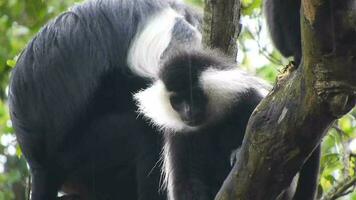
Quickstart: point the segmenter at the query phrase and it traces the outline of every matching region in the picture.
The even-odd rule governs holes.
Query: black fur
[[[176,50],[176,52],[167,59],[164,63],[159,75],[160,79],[164,82],[166,87],[168,91],[187,90],[191,84],[195,86],[198,84],[198,80],[201,73],[209,67],[214,66],[215,68],[227,67],[220,59],[214,58],[213,53],[208,54],[204,52],[194,51]]]
[[[208,93],[217,93],[222,91],[204,91],[204,87],[200,81],[202,74],[207,70],[214,69],[219,71],[232,70],[235,66],[213,54],[200,51],[188,51],[181,51],[167,60],[164,64],[160,73],[160,77],[169,95],[171,107],[175,110],[186,125],[197,127],[193,129],[178,130],[173,133],[169,128],[164,134],[166,150],[164,154],[169,167],[163,169],[168,179],[167,185],[170,197],[174,200],[194,200],[198,199],[209,200],[214,198],[231,169],[231,155],[235,154],[235,150],[241,146],[245,131],[245,127],[252,112],[264,96],[258,91],[269,87],[254,79],[246,79],[242,81],[250,87],[240,90],[236,90],[238,96],[230,100],[230,105],[223,115],[218,118],[212,113],[207,112],[212,103]],[[319,146],[300,171],[298,179],[279,196],[278,200],[314,200],[318,175],[320,153]],[[252,77],[244,72],[239,72],[242,77]],[[191,113],[188,118],[185,110]],[[224,91],[224,85],[219,88]],[[191,107],[183,110],[182,107]],[[230,87],[234,85],[226,85]]]
[[[169,1],[159,0],[91,0],[73,7],[44,26],[23,51],[11,76],[9,98],[11,116],[18,141],[30,166],[33,178],[32,187],[32,200],[51,200],[56,198],[57,192],[61,187],[70,189],[70,185],[78,185],[86,191],[86,196],[91,199],[165,199],[165,195],[158,193],[160,172],[158,167],[154,167],[159,158],[162,137],[149,127],[135,113],[136,107],[132,99],[132,93],[146,87],[149,81],[130,72],[126,63],[129,46],[140,26],[146,24],[149,17],[168,7],[172,7],[185,16],[189,16],[189,22],[198,24],[199,20],[193,19],[197,14],[191,13],[191,9],[183,5]]]
[[[303,166],[299,174],[299,180],[297,185],[295,194],[293,198],[293,200],[312,200],[316,199],[317,195],[319,176],[320,161],[321,155],[321,149],[320,144],[314,151]]]
[[[265,16],[267,20],[267,25],[273,42],[276,47],[281,53],[285,57],[293,56],[296,64],[299,64],[302,56],[301,51],[300,14],[300,10],[301,0],[265,0],[264,3]]]
[[[209,122],[198,120],[201,124],[197,130],[193,130],[188,133],[184,130],[173,133],[169,132],[165,133],[165,143],[169,148],[169,158],[172,168],[165,173],[171,181],[171,184],[168,183],[168,188],[174,200],[195,200],[199,199],[204,200],[210,200],[214,198],[231,169],[230,159],[232,152],[241,145],[244,135],[246,124],[252,112],[263,97],[261,94],[256,91],[255,85],[251,85],[251,87],[239,94],[238,101],[232,102],[228,112],[221,118]],[[169,59],[162,69],[160,77],[169,93],[174,93],[179,95],[191,104],[192,107],[199,105],[199,109],[207,110],[207,106],[210,99],[199,82],[200,75],[208,68],[214,68],[220,70],[230,70],[234,68],[233,65],[226,63],[219,58],[211,54],[196,52],[190,52],[186,53],[181,53],[176,56]],[[196,95],[199,91],[204,94],[205,98],[196,98]],[[214,115],[214,113],[203,113],[207,115]],[[176,109],[174,110],[181,115],[180,111]],[[255,84],[253,82],[245,84]],[[173,108],[176,107],[171,103]]]
[[[258,95],[252,90],[247,92],[241,103],[231,108],[232,112],[221,121],[213,126],[207,126],[190,134],[181,133],[171,134],[166,134],[165,141],[170,147],[171,155],[171,161],[173,169],[169,172],[173,174],[173,188],[171,188],[175,200],[183,199],[187,200],[200,199],[209,200],[214,198],[231,169],[230,160],[230,156],[234,149],[238,148],[241,144],[244,134],[246,125],[250,115],[262,97]]]

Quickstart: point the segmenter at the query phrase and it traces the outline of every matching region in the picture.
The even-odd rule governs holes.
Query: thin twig
[[[328,191],[321,199],[322,200],[334,200],[338,198],[346,195],[353,191],[354,190],[349,190],[356,185],[356,178],[355,176],[351,177],[349,176],[341,181]]]
[[[341,138],[341,143],[343,147],[343,151],[342,155],[344,167],[343,168],[343,177],[345,178],[349,176],[350,174],[350,151],[348,147],[348,141],[344,138],[348,136],[347,135],[338,125],[338,121],[336,121],[332,127],[333,127],[340,136]]]

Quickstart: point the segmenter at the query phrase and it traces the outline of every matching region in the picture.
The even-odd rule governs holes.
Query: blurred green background
[[[47,21],[74,4],[79,2],[79,0],[0,0],[0,200],[8,200],[12,199],[23,200],[28,198],[28,185],[29,175],[26,163],[16,143],[8,113],[7,100],[7,96],[8,82],[10,73],[16,62],[17,57],[26,44]],[[272,46],[267,33],[262,14],[262,0],[242,0],[243,4],[242,15],[241,21],[243,25],[243,29],[239,39],[239,51],[238,60],[242,67],[249,71],[258,75],[273,83],[278,72],[289,61],[282,57]],[[356,140],[352,141],[356,136],[356,112],[354,111],[341,119],[331,128],[328,135],[324,138],[322,147],[323,153],[320,175],[321,174],[319,191],[320,195],[341,184],[348,180],[355,179],[355,170]],[[351,186],[346,196],[340,199],[356,199],[356,193],[351,190],[355,189]],[[202,7],[203,0],[186,0],[191,4],[198,7]]]

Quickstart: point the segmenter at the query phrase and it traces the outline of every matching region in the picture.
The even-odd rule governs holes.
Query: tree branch
[[[349,22],[355,20],[354,16],[350,18],[346,13],[353,0],[345,0],[334,5],[332,0],[302,0],[302,15],[303,64],[298,68],[289,68],[287,73],[281,77],[269,95],[261,102],[252,115],[249,121],[240,154],[240,158],[224,183],[215,199],[222,200],[232,199],[245,200],[264,200],[275,199],[282,191],[288,187],[292,179],[300,169],[311,153],[319,144],[321,140],[334,120],[346,113],[355,105],[356,87],[356,61],[355,57],[356,53],[355,28]],[[333,24],[338,24],[337,32]],[[349,19],[344,22],[346,15]]]
[[[238,36],[240,32],[241,26],[239,22],[240,20],[240,10],[241,6],[239,0],[225,0],[221,1],[213,0],[205,0],[204,16],[203,31],[203,43],[207,46],[211,48],[216,48],[235,59],[237,55],[237,42]]]
[[[356,177],[347,177],[327,192],[321,199],[322,200],[334,200],[342,196],[344,196],[346,195],[348,190],[352,187],[355,186],[356,182]]]

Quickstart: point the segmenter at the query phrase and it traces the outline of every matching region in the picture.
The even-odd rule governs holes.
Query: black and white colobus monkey
[[[260,79],[244,72],[215,54],[200,50],[184,50],[169,58],[164,64],[160,73],[160,78],[150,87],[134,95],[138,103],[140,113],[152,121],[152,123],[164,132],[165,141],[164,152],[164,165],[165,181],[168,191],[169,200],[210,200],[214,198],[231,169],[230,158],[231,153],[240,146],[244,136],[245,127],[252,112],[260,101],[268,93],[269,85]]]
[[[300,64],[302,56],[301,43],[300,14],[301,0],[264,0],[264,12],[267,22],[267,27],[269,30],[272,41],[281,54],[286,57],[293,56],[297,66]],[[294,199],[307,200],[314,199],[316,194],[318,181],[320,158],[320,146],[318,146],[311,155],[304,165],[300,174],[296,194]]]
[[[288,57],[293,56],[296,64],[298,65],[301,60],[301,45],[300,12],[301,0],[264,0],[264,11],[267,23],[271,38],[274,44],[283,56]]]
[[[161,68],[159,79],[150,87],[135,94],[135,98],[138,104],[140,113],[151,121],[153,125],[163,132],[165,141],[163,157],[164,163],[165,185],[168,191],[169,200],[210,200],[214,198],[231,169],[230,156],[242,143],[247,122],[252,112],[269,90],[270,86],[260,79],[242,71],[221,56],[206,50],[196,49],[189,49],[180,51],[170,56]],[[314,199],[316,179],[318,175],[317,167],[319,163],[319,157],[314,158],[316,154],[309,159],[313,161],[305,165],[299,174],[300,179],[295,181],[279,196],[277,200],[289,200],[293,199],[304,200]]]
[[[144,122],[136,113],[137,109],[131,94],[145,87],[157,76],[161,59],[175,49],[175,45],[186,46],[199,46],[201,42],[201,35],[199,31],[200,17],[193,9],[173,0],[91,0],[73,7],[45,25],[23,51],[12,73],[9,94],[11,117],[18,141],[29,164],[32,175],[32,200],[54,200],[60,188],[79,190],[82,199],[124,199],[128,200],[145,199],[156,200],[165,198],[165,194],[158,194],[160,173],[159,167],[154,167],[160,156],[162,136]]]

